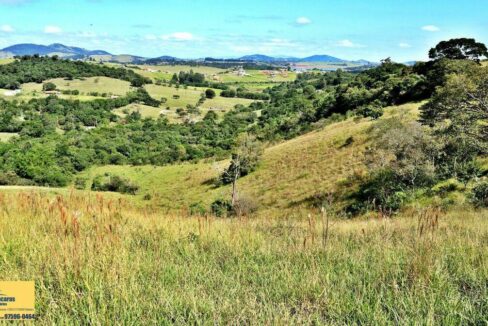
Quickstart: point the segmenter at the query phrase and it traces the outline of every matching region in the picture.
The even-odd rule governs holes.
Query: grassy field
[[[131,90],[130,84],[129,82],[117,79],[105,77],[90,77],[83,80],[76,79],[74,80],[65,80],[61,78],[49,80],[48,82],[52,82],[56,85],[59,90],[79,90],[82,95],[87,95],[91,92],[106,93],[108,94],[119,95],[119,96],[124,95]]]
[[[0,65],[2,64],[6,64],[10,63],[14,61],[14,59],[8,58],[0,58]]]
[[[196,87],[187,87],[186,89],[183,87],[177,88],[173,87],[150,84],[145,86],[146,89],[151,96],[156,99],[166,98],[166,103],[162,104],[160,108],[170,108],[170,111],[165,110],[161,111],[170,118],[170,121],[181,121],[175,111],[178,108],[186,108],[187,104],[196,105],[206,88]],[[225,98],[220,96],[221,90],[215,89],[217,96],[212,99],[206,99],[204,103],[200,106],[201,115],[200,118],[204,116],[210,109],[220,114],[228,111],[234,108],[238,103],[246,106],[252,103],[253,100],[234,98]],[[153,117],[154,110],[142,110],[140,111],[144,116]],[[175,94],[179,98],[174,98]]]
[[[178,65],[130,65],[129,63],[128,67],[137,67],[137,69],[132,68],[133,71],[139,74],[154,80],[159,79],[163,79],[169,81],[175,73],[177,74],[181,71],[188,72],[192,70],[197,73],[201,73],[206,75],[207,79],[212,80],[211,76],[222,73],[226,73],[227,70],[213,67],[200,66]]]
[[[191,70],[195,72],[204,74],[208,81],[220,82],[230,84],[248,84],[253,85],[265,83],[270,84],[296,80],[296,73],[292,72],[281,74],[278,72],[276,76],[270,77],[260,70],[246,70],[246,76],[239,76],[231,69],[223,69],[211,67],[199,66],[194,67],[186,65],[133,65],[139,69],[131,69],[146,77],[152,78],[153,80],[162,79],[169,81],[175,73],[177,74],[181,71],[187,72]]]
[[[124,95],[131,90],[130,83],[126,81],[105,77],[92,77],[82,80],[77,79],[73,80],[66,80],[62,78],[48,80],[45,82],[52,82],[56,85],[58,90],[76,90],[80,91],[80,95],[69,95],[59,94],[58,97],[66,99],[75,99],[83,101],[89,101],[97,98],[101,98],[102,93],[110,94],[120,96]],[[14,100],[14,99],[27,101],[33,98],[41,98],[49,96],[42,91],[43,83],[27,83],[22,85],[22,90],[19,94],[12,96],[7,95],[9,91],[0,89],[0,97],[9,100]],[[98,92],[101,96],[93,96],[89,94],[92,92]]]
[[[292,81],[296,79],[296,73],[292,72],[285,73],[283,75],[277,72],[276,76],[272,77],[268,75],[266,75],[263,71],[259,70],[245,70],[248,75],[240,76],[231,71],[221,75],[222,82],[227,83],[247,84],[248,83],[272,82],[275,83]]]
[[[250,175],[240,179],[238,185],[240,194],[255,201],[261,209],[261,214],[266,215],[284,214],[291,215],[307,215],[307,209],[314,200],[328,192],[337,190],[337,185],[353,174],[360,174],[364,172],[363,158],[367,139],[366,131],[372,122],[366,119],[356,120],[352,118],[345,121],[329,125],[322,129],[267,148],[258,169]],[[95,167],[81,174],[91,179],[96,175],[110,172],[128,177],[140,186],[141,190],[135,199],[140,204],[157,206],[167,210],[186,210],[191,204],[200,202],[207,208],[216,198],[230,198],[231,187],[214,187],[213,182],[228,162],[205,162],[158,167],[148,166],[137,167],[125,166],[111,166]],[[420,104],[408,104],[403,106],[387,108],[383,118],[401,114],[409,114],[414,117]],[[348,146],[343,146],[347,137],[353,137],[353,143]],[[148,203],[142,200],[145,194],[150,194],[153,198]]]
[[[488,228],[486,211],[465,211],[446,214],[433,209],[426,209],[393,219],[379,219],[364,221],[344,221],[325,214],[312,215],[306,220],[280,218],[230,219],[201,218],[156,213],[149,210],[135,210],[128,202],[74,192],[55,197],[37,191],[1,194],[0,229],[0,273],[12,280],[36,280],[36,307],[40,324],[365,324],[422,324],[433,325],[486,324],[488,320],[488,251],[486,247]]]
[[[159,108],[137,103],[133,103],[124,107],[113,110],[113,112],[122,117],[126,116],[125,112],[129,112],[130,113],[135,112],[139,112],[143,118],[158,118],[161,114],[161,113],[166,111],[161,108]]]
[[[188,87],[186,90],[182,87],[178,88],[166,86],[161,86],[153,84],[150,84],[145,86],[146,89],[151,96],[156,99],[166,98],[167,102],[162,105],[165,107],[176,108],[178,107],[185,108],[187,104],[196,105],[201,95],[204,90],[194,87]],[[177,96],[180,98],[173,98],[173,96]]]
[[[19,134],[15,133],[3,132],[0,132],[0,141],[4,142],[7,141],[13,137]]]

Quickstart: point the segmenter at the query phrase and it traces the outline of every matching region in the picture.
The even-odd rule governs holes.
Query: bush
[[[225,217],[229,215],[232,211],[232,205],[230,201],[222,199],[216,199],[211,205],[211,210],[214,215],[218,217]]]
[[[207,99],[211,99],[215,98],[216,94],[214,90],[212,89],[207,89],[205,92],[205,96]]]
[[[206,208],[205,208],[201,202],[196,202],[198,203],[192,203],[189,207],[189,212],[191,216],[202,216],[206,214],[207,212]]]
[[[42,89],[44,91],[52,91],[56,90],[57,86],[53,83],[52,82],[48,82],[43,84]]]
[[[440,183],[439,183],[432,188],[432,191],[442,196],[450,192],[456,191],[461,189],[462,185],[455,179],[449,179]]]
[[[371,120],[376,120],[380,118],[383,114],[384,111],[382,107],[370,105],[372,106],[369,106],[363,107],[357,110],[358,115],[359,115],[366,118],[371,118]]]
[[[152,199],[152,195],[150,194],[146,194],[143,196],[143,200],[148,201]]]
[[[357,214],[373,209],[379,208],[386,211],[396,211],[408,200],[408,196],[405,191],[404,186],[395,173],[391,169],[376,170],[362,185],[361,183],[359,190],[351,196],[354,201],[352,204],[347,207],[348,213]]]
[[[476,207],[488,207],[488,181],[483,181],[474,186],[471,192],[471,197],[473,202]]]
[[[82,177],[76,177],[74,181],[74,187],[79,190],[84,190],[86,187],[87,179]]]
[[[258,209],[258,204],[253,198],[245,196],[239,197],[232,209],[232,213],[233,213],[238,216],[246,216],[251,214],[257,211]]]
[[[133,183],[129,180],[113,174],[109,173],[105,173],[104,175],[99,175],[94,178],[91,189],[95,191],[102,191],[119,192],[119,193],[135,195],[139,188],[136,184]]]

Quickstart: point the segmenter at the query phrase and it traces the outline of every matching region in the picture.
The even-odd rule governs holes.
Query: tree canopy
[[[473,60],[479,62],[481,58],[488,57],[488,50],[485,44],[478,42],[474,39],[470,38],[458,38],[446,41],[442,41],[429,51],[429,57],[434,60],[446,58],[449,59],[455,59],[462,60],[466,59]]]

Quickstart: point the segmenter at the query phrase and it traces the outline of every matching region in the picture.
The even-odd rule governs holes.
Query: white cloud
[[[440,31],[440,28],[434,25],[426,25],[422,27],[422,30],[430,32],[436,32]]]
[[[96,38],[97,36],[97,34],[93,32],[89,31],[83,31],[78,33],[78,36],[84,38]]]
[[[357,44],[347,39],[346,39],[339,41],[337,44],[337,46],[341,47],[350,48],[360,48],[365,46],[358,44]]]
[[[14,32],[15,31],[13,27],[10,25],[6,25],[8,24],[0,26],[0,31],[8,33]]]
[[[52,25],[47,25],[49,26],[45,26],[44,31],[44,33],[49,34],[58,34],[62,32],[62,29],[60,27]]]
[[[152,34],[147,34],[149,35],[145,35],[144,39],[150,41],[152,41],[157,40],[157,36],[156,36]]]
[[[160,36],[164,40],[189,41],[194,39],[194,35],[188,32],[176,32],[174,33]]]
[[[309,18],[305,17],[298,17],[296,20],[296,24],[301,25],[307,25],[312,23],[312,22]]]
[[[403,42],[402,42],[397,45],[401,48],[411,48],[411,45],[407,43]]]

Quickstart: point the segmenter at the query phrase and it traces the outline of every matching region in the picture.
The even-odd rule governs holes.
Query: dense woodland
[[[486,153],[488,136],[486,125],[487,114],[486,109],[488,70],[480,66],[478,60],[440,55],[425,63],[418,63],[413,67],[384,60],[380,66],[358,73],[339,71],[327,73],[301,73],[295,82],[282,84],[265,90],[258,98],[266,100],[253,103],[248,107],[238,106],[220,119],[211,111],[201,121],[172,124],[164,117],[156,119],[142,119],[136,112],[120,119],[111,110],[136,102],[158,107],[160,103],[149,96],[142,86],[149,81],[129,70],[54,58],[22,57],[13,63],[0,66],[0,87],[15,88],[26,82],[40,82],[54,77],[77,78],[92,76],[106,76],[130,81],[138,90],[118,99],[102,99],[85,102],[59,99],[55,96],[23,102],[0,101],[0,132],[18,132],[20,136],[0,145],[0,184],[31,184],[57,186],[68,185],[77,173],[93,165],[115,164],[162,165],[211,157],[224,157],[230,155],[240,134],[249,133],[262,142],[274,142],[295,137],[327,122],[340,120],[352,115],[376,119],[381,116],[385,107],[414,101],[429,100],[421,109],[421,121],[417,124],[388,120],[382,121],[373,132],[371,153],[386,153],[394,158],[380,167],[371,165],[370,174],[362,180],[360,188],[351,195],[351,204],[348,210],[351,214],[378,207],[391,210],[397,209],[420,189],[428,189],[437,182],[454,178],[467,182],[484,174],[477,166],[477,157]],[[200,85],[207,83],[203,75],[191,72],[174,75],[172,83]],[[230,90],[224,86],[224,97],[245,93],[246,89]],[[391,137],[398,140],[393,147]]]
[[[9,89],[18,89],[22,84],[31,82],[40,83],[46,80],[54,78],[68,78],[66,79],[102,76],[125,80],[131,82],[131,86],[139,87],[147,83],[151,83],[151,80],[135,73],[131,70],[111,67],[99,64],[89,64],[79,61],[64,60],[60,59],[56,56],[50,57],[41,57],[36,55],[34,56],[23,56],[18,58],[15,62],[8,64],[0,65],[0,88]]]

